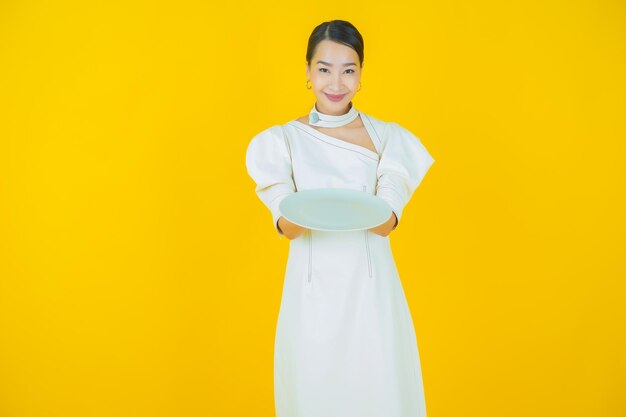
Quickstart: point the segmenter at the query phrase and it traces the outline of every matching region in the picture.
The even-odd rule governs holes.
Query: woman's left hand
[[[384,223],[373,228],[367,229],[370,231],[384,237],[388,235],[393,229],[394,231],[394,227],[396,224],[397,218],[394,212],[392,210],[392,214],[388,220]]]

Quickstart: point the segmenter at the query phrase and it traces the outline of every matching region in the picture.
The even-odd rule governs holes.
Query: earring
[[[312,85],[310,86],[307,84],[311,81],[309,80],[308,79],[305,85],[307,89],[311,89],[312,87]]]
[[[359,89],[358,87],[357,92],[360,91],[361,87],[361,82],[359,82]]]

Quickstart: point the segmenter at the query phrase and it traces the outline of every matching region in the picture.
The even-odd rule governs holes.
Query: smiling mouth
[[[325,94],[329,97],[334,99],[338,99],[345,96],[347,94],[338,95],[334,95],[326,93]]]

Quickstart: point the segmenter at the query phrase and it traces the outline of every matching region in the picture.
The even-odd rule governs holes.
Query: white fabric
[[[426,417],[426,409],[419,354],[411,315],[391,250],[389,236],[383,237],[369,231],[329,232],[308,230],[290,243],[274,345],[274,392],[277,417]],[[311,188],[338,187],[354,188],[378,195],[389,204],[400,220],[404,208],[434,161],[417,137],[396,122],[385,122],[360,112],[362,120],[378,152],[319,132],[314,128],[296,120],[273,126],[257,134],[249,144],[246,155],[247,171],[256,184],[256,193],[271,212],[275,229],[280,214],[277,204],[290,193]]]

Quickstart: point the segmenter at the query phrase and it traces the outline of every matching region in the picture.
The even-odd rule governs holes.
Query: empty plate
[[[354,231],[372,228],[386,222],[392,214],[392,208],[381,198],[363,191],[341,188],[324,188],[298,191],[288,196],[282,200],[279,206],[280,213],[289,221],[306,228],[323,231]]]

